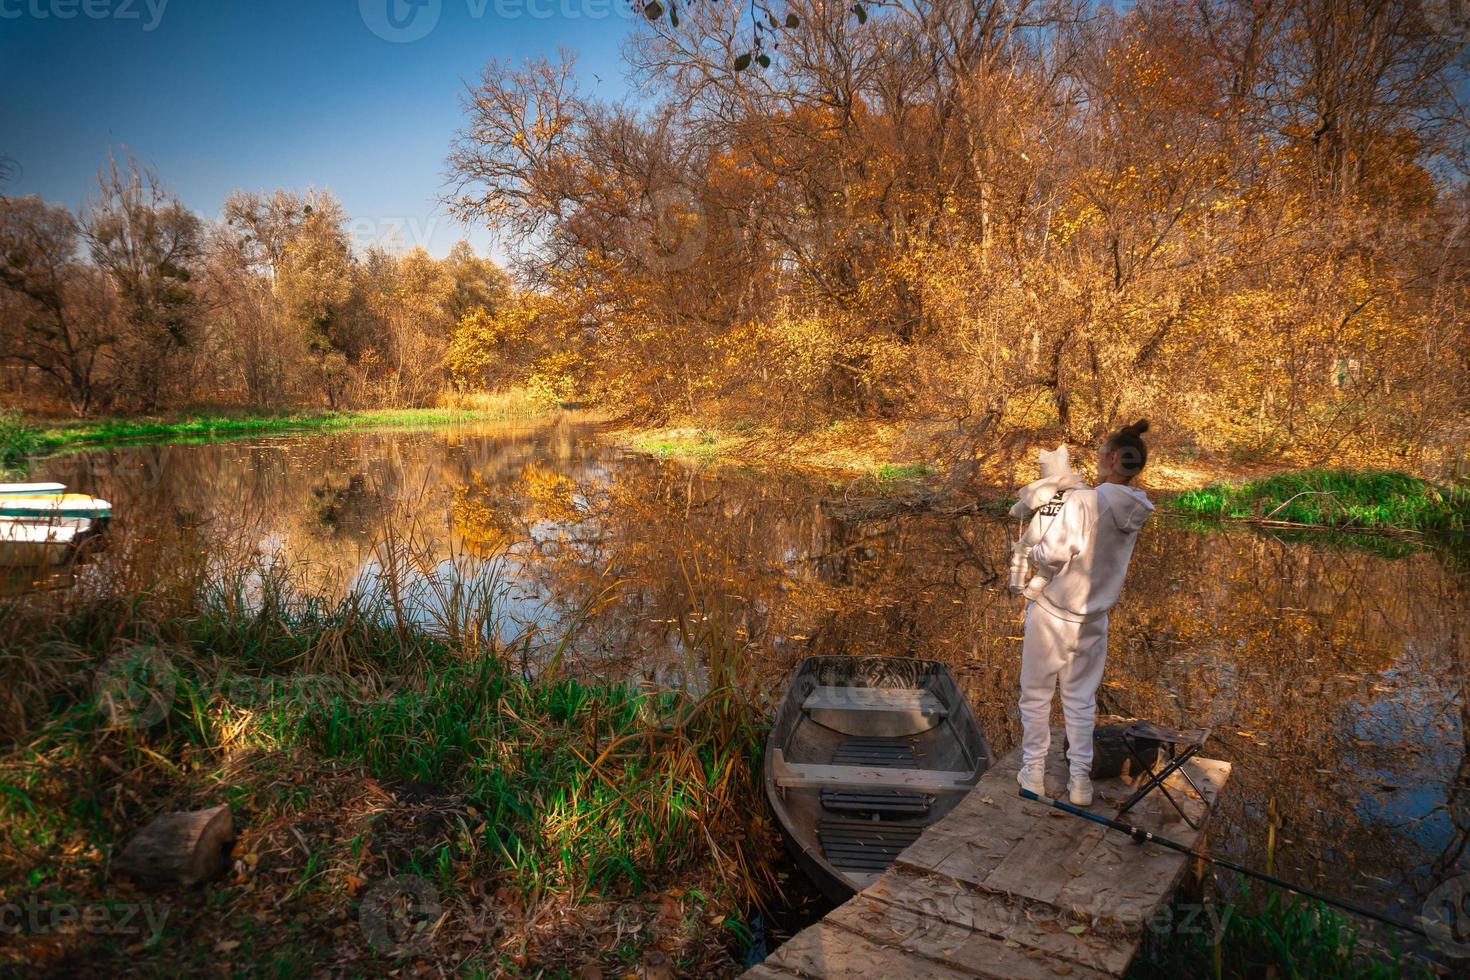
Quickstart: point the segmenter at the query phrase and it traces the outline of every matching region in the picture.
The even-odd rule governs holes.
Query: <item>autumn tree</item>
[[[97,193],[81,219],[81,231],[94,265],[112,284],[118,301],[118,360],[124,378],[122,392],[134,406],[147,413],[157,410],[199,336],[201,321],[200,297],[194,279],[203,254],[204,238],[202,221],[164,190],[158,175],[130,159],[123,167],[114,158],[99,172]]]
[[[275,284],[285,317],[304,337],[311,358],[317,389],[331,409],[344,406],[351,366],[364,346],[354,305],[354,265],[348,237],[342,226],[340,213],[334,209],[312,209],[302,220],[299,228],[285,240]]]
[[[100,276],[79,260],[81,233],[74,215],[63,206],[46,204],[36,197],[0,197],[0,357],[23,370],[23,384],[42,382],[61,396],[72,411],[80,416],[109,403],[108,380],[118,340],[110,299]]]

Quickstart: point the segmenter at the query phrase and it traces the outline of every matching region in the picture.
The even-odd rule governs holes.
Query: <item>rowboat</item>
[[[111,505],[106,501],[86,494],[64,493],[37,493],[33,494],[9,493],[0,496],[0,518],[55,519],[73,518],[105,521],[111,518]]]
[[[17,495],[30,495],[59,494],[65,491],[65,485],[58,483],[30,483],[8,484],[0,483],[0,496]]]
[[[890,657],[837,657],[808,657],[800,663],[777,710],[762,766],[765,790],[787,845],[801,868],[834,901],[840,902],[872,883],[925,828],[938,821],[964,797],[993,762],[991,749],[970,706],[947,667],[935,661]]]
[[[75,555],[78,547],[94,532],[92,520],[86,519],[28,520],[11,519],[0,519],[0,567],[44,569],[66,565]]]

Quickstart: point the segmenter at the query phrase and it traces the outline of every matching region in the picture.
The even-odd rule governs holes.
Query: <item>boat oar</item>
[[[1018,794],[1023,798],[1047,805],[1066,813],[1083,818],[1127,835],[1137,843],[1157,844],[1187,855],[1265,882],[1279,888],[1305,896],[1344,910],[1420,936],[1426,939],[1433,939],[1424,928],[1348,901],[1331,897],[1306,887],[1235,863],[1226,859],[1212,856],[1134,825],[1094,813],[1082,808],[1021,788]]]

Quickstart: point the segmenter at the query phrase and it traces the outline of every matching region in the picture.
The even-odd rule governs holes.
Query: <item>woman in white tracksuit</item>
[[[1149,427],[1144,419],[1111,435],[1098,449],[1097,488],[1074,490],[1029,556],[1038,571],[1027,587],[1019,708],[1023,725],[1022,766],[1017,778],[1023,787],[1044,795],[1043,771],[1050,740],[1050,709],[1053,692],[1059,683],[1068,742],[1069,798],[1080,807],[1092,804],[1091,772],[1097,689],[1103,673],[1107,652],[1108,612],[1118,599],[1139,529],[1154,508],[1144,494],[1128,485],[1146,464],[1147,450],[1141,436]]]

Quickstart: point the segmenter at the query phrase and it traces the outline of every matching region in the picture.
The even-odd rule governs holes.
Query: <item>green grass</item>
[[[36,430],[25,423],[20,413],[13,411],[0,411],[0,478],[23,475],[26,471],[28,458],[38,452],[41,447],[40,437]]]
[[[932,467],[924,463],[886,463],[878,466],[872,470],[871,475],[880,484],[918,481],[930,475],[934,472]]]
[[[1397,471],[1315,469],[1274,475],[1260,480],[1236,483],[1220,482],[1179,494],[1167,504],[1170,510],[1201,517],[1270,520],[1309,525],[1426,531],[1464,530],[1470,523],[1470,490],[1460,487],[1446,487]]]
[[[28,470],[30,460],[40,456],[120,442],[162,440],[188,443],[259,434],[265,435],[297,431],[323,432],[375,428],[410,429],[531,418],[544,414],[548,409],[528,396],[513,392],[467,402],[465,407],[355,410],[350,411],[230,412],[183,413],[164,417],[110,417],[74,420],[27,420],[18,411],[0,411],[0,478],[23,477]]]
[[[1209,908],[1206,912],[1178,916],[1164,934],[1155,931],[1127,975],[1134,980],[1169,980],[1180,976],[1243,980],[1272,976],[1294,980],[1400,980],[1435,976],[1424,963],[1367,942],[1353,921],[1323,904],[1273,891],[1259,907],[1251,907],[1247,890],[1240,904]]]
[[[524,413],[452,409],[384,409],[330,412],[296,412],[276,414],[218,414],[186,415],[174,418],[109,418],[45,424],[35,428],[41,450],[52,451],[72,447],[136,440],[171,438],[207,438],[304,430],[323,431],[375,427],[429,427],[536,414],[528,405]]]

